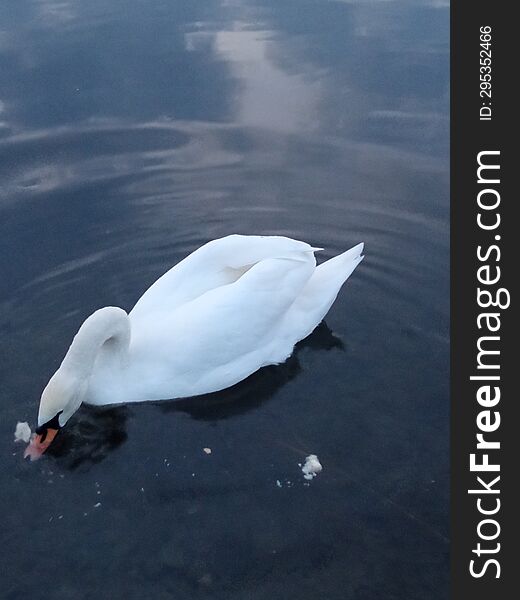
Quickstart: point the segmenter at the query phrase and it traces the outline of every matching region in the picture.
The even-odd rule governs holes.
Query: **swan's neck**
[[[115,307],[106,307],[96,311],[84,321],[74,339],[64,359],[60,368],[73,374],[80,379],[88,379],[92,372],[97,355],[102,351],[108,360],[115,360],[122,366],[126,358],[130,341],[130,323],[127,313],[122,309]]]

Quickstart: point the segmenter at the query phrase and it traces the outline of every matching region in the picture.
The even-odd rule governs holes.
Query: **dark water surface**
[[[206,0],[6,0],[0,4],[0,411],[2,598],[88,599],[439,600],[448,596],[448,9],[446,1]],[[266,368],[232,390],[196,399],[98,410],[82,408],[61,434],[53,451],[38,463],[26,464],[12,436],[17,420],[35,424],[40,392],[59,364],[82,320],[98,307],[115,304],[129,310],[151,282],[202,243],[232,232],[288,235],[325,248],[324,259],[365,240],[366,255],[321,326],[284,366]],[[319,455],[324,471],[307,486],[298,465],[309,452]]]

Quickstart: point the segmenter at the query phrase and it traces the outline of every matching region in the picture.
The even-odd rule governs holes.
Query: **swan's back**
[[[189,302],[211,290],[235,282],[253,266],[261,261],[271,258],[293,257],[299,254],[312,252],[313,248],[306,243],[279,236],[247,236],[235,234],[211,241],[196,250],[157,280],[140,298],[129,315],[132,321],[136,323],[142,318],[147,318],[154,313],[171,312],[183,304]]]

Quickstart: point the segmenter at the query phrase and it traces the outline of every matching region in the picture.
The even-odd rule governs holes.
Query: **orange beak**
[[[24,453],[24,458],[29,457],[31,461],[38,460],[51,444],[59,430],[57,429],[47,428],[44,433],[35,435],[31,440]]]

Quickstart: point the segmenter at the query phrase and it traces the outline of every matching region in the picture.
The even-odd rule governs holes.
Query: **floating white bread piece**
[[[318,473],[322,471],[323,468],[317,456],[312,454],[308,456],[307,455],[305,463],[301,469],[304,474],[304,478],[308,480],[312,480]]]
[[[29,443],[31,436],[31,428],[27,422],[18,422],[15,429],[14,436],[14,442],[20,442]]]

